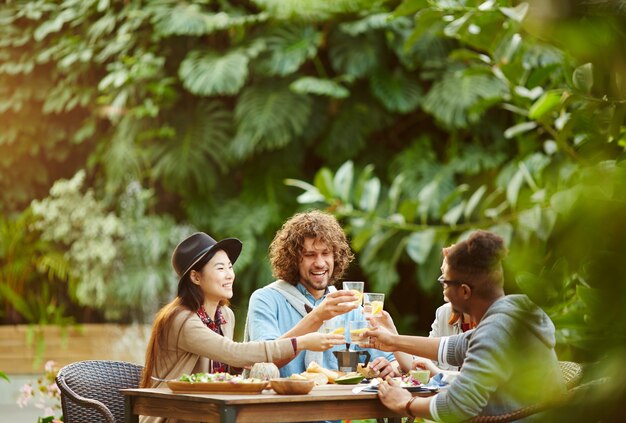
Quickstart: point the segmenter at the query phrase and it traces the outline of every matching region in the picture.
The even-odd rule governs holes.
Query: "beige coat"
[[[153,376],[165,379],[175,379],[186,373],[208,372],[210,367],[210,360],[226,363],[235,367],[242,367],[252,365],[258,362],[270,362],[293,357],[294,353],[290,339],[283,339],[272,341],[239,343],[232,341],[234,330],[235,320],[234,313],[228,307],[222,307],[222,314],[227,323],[222,325],[223,337],[204,326],[197,314],[188,311],[180,313],[174,318],[167,339],[167,349],[159,353]],[[140,423],[173,423],[177,420],[153,417],[141,416]],[[167,383],[155,381],[152,387],[167,388]]]

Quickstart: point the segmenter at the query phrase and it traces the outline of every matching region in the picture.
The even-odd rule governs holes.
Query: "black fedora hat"
[[[210,236],[202,232],[198,232],[191,235],[179,243],[174,250],[172,257],[172,264],[179,278],[179,283],[191,269],[198,262],[209,253],[221,250],[225,251],[233,265],[240,254],[242,248],[242,244],[240,240],[235,238],[227,238],[217,242]]]

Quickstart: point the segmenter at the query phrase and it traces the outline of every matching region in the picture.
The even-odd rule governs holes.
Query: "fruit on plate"
[[[179,377],[178,381],[193,383],[229,383],[233,384],[246,383],[256,383],[265,382],[264,380],[253,378],[244,378],[240,375],[231,375],[228,373],[223,373],[220,372],[216,373],[204,373],[184,374]]]
[[[335,383],[338,384],[357,384],[361,382],[364,378],[365,377],[361,374],[357,372],[351,372],[336,379],[335,378]]]
[[[357,372],[362,375],[366,378],[370,379],[376,377],[380,372],[377,370],[372,369],[369,364],[366,366],[363,365],[363,363],[358,363],[357,368]]]
[[[249,376],[252,378],[267,380],[280,377],[280,372],[277,366],[274,363],[265,362],[261,363],[255,363],[251,368]]]
[[[324,385],[328,384],[328,378],[325,374],[321,373],[317,373],[305,371],[305,372],[300,373],[300,375],[308,379],[314,380],[315,384],[315,385],[319,386],[320,385]]]
[[[325,375],[328,379],[329,384],[330,383],[334,383],[334,382],[337,378],[339,376],[337,372],[332,370],[327,369],[323,367],[313,360],[308,366],[306,370],[307,372],[316,373],[321,373]]]

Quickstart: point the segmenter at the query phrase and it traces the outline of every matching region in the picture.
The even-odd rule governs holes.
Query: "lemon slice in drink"
[[[369,329],[370,328],[362,328],[358,329],[350,330],[350,334],[353,336],[355,335],[359,335],[363,333]]]
[[[356,303],[361,304],[363,296],[363,293],[359,291],[355,290],[351,290],[357,297]]]
[[[344,327],[340,327],[335,329],[330,333],[333,334],[345,334],[345,329]]]
[[[372,310],[371,314],[373,315],[381,313],[383,309],[383,302],[381,301],[372,301],[371,306],[372,306]]]

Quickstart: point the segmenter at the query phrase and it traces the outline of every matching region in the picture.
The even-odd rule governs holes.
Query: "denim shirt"
[[[264,287],[255,291],[251,296],[249,303],[247,322],[250,341],[258,341],[273,340],[278,338],[291,329],[302,319],[302,315],[286,300],[282,294],[269,287]],[[300,373],[306,371],[305,351],[301,351],[294,359],[280,369],[280,377],[287,377],[295,373]],[[344,350],[347,346],[339,345],[326,351],[317,353],[322,360],[317,362],[324,368],[338,371],[338,362],[332,351]],[[362,308],[360,307],[336,318],[345,318],[346,324],[351,320],[365,320]],[[329,292],[329,289],[320,299],[315,300],[302,284],[298,283],[295,287],[316,307],[321,303]],[[391,361],[395,360],[393,353],[387,353],[373,349],[364,349],[369,352],[372,360],[382,356]],[[362,350],[357,346],[351,346],[351,350]],[[346,331],[346,338],[349,343],[349,331]]]

